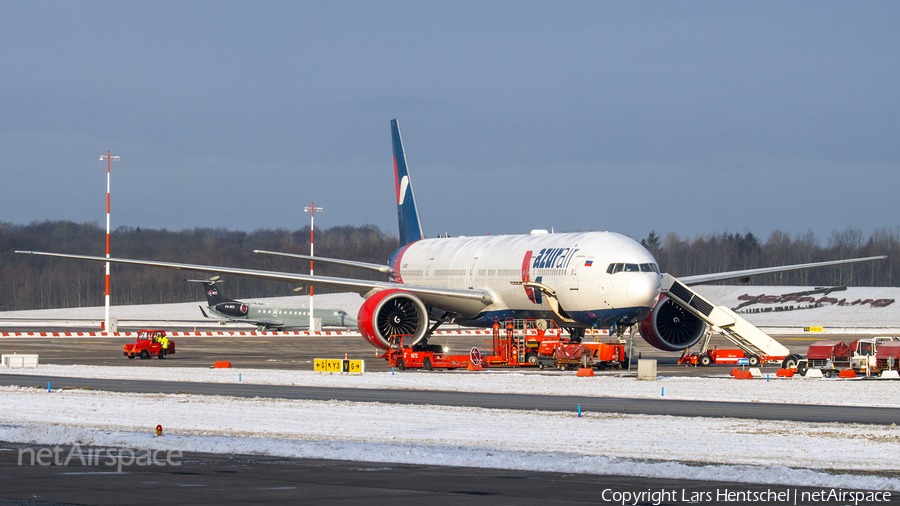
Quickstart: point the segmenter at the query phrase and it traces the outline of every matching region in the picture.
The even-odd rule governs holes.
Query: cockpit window
[[[653,263],[636,264],[624,263],[613,263],[608,266],[606,273],[613,274],[621,272],[653,272],[658,273],[660,272],[657,264]]]

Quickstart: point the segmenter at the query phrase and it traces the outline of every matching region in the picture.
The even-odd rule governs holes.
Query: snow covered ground
[[[73,390],[52,392],[33,388],[1,387],[0,439],[46,445],[73,444],[223,453],[260,454],[294,457],[477,467],[729,481],[874,490],[900,490],[897,474],[883,471],[898,469],[895,459],[873,459],[872,455],[896,455],[900,449],[897,428],[881,426],[587,413],[525,411],[389,404],[150,394],[125,394]],[[152,437],[156,423],[164,427],[165,437]]]
[[[446,465],[745,482],[900,491],[900,463],[872,456],[896,455],[900,449],[900,430],[895,426],[882,426],[586,413],[580,419],[574,411],[562,413],[426,406],[152,394],[132,394],[9,387],[0,389],[0,440],[39,444],[75,444],[225,453],[244,453],[381,462]],[[667,399],[698,399],[900,407],[897,381],[794,379],[739,381],[728,378],[661,378],[657,383],[607,375],[584,379],[565,374],[477,373],[459,372],[345,375],[293,371],[73,366],[44,365],[30,373],[57,376],[223,382],[241,381],[262,384],[505,392],[655,398],[664,392]],[[809,310],[749,315],[748,319],[757,325],[900,328],[900,302],[884,308],[828,306]],[[155,306],[116,306],[112,315],[123,319],[196,319],[198,302]],[[718,304],[734,307],[743,293],[775,295],[799,291],[810,287],[716,287],[702,287],[701,293]],[[103,307],[66,310],[0,313],[0,318],[102,318]],[[317,295],[316,307],[339,307],[354,313],[363,300],[355,294]],[[900,289],[849,288],[840,298],[900,298]],[[306,306],[307,296],[264,299],[267,304]],[[164,425],[165,437],[152,437],[156,424]],[[18,375],[30,370],[7,371]],[[528,437],[537,430],[542,437]]]
[[[850,287],[845,290],[832,292],[826,296],[838,299],[846,299],[848,305],[841,306],[825,303],[820,307],[809,309],[797,309],[792,311],[766,312],[742,314],[747,320],[756,325],[763,326],[830,327],[835,328],[879,327],[900,328],[900,288],[890,287]],[[783,295],[816,289],[813,287],[781,286],[711,285],[694,287],[701,295],[717,304],[733,308],[746,301],[737,299],[742,295]],[[854,301],[867,299],[895,299],[894,303],[884,307],[873,307],[869,304],[849,305]],[[759,309],[802,305],[795,302],[756,304],[746,307]],[[824,294],[814,294],[815,299],[823,298]]]

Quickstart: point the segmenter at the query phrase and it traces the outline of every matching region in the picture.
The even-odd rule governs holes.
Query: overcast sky
[[[98,158],[108,150],[122,159],[112,165],[112,225],[179,229],[201,227],[298,229],[310,221],[302,207],[315,200],[318,226],[373,224],[397,233],[389,121],[399,119],[426,236],[525,233],[537,227],[561,231],[612,230],[642,239],[651,230],[689,235],[751,231],[764,239],[776,228],[791,232],[813,231],[823,239],[836,229],[890,227],[900,225],[900,78],[900,2],[336,2],[53,2],[0,0],[0,173],[0,220],[20,224],[49,219],[105,222],[106,164]]]

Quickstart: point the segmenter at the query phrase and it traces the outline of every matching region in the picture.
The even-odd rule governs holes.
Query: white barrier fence
[[[39,364],[39,356],[35,354],[2,354],[0,357],[0,361],[2,361],[2,366],[8,368],[37,368]]]

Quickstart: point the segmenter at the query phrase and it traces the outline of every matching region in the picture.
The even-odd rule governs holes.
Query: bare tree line
[[[656,258],[662,271],[678,276],[786,265],[873,256],[888,256],[885,260],[835,267],[819,268],[750,278],[753,285],[783,285],[900,286],[900,227],[875,229],[867,239],[859,228],[848,227],[831,233],[823,245],[812,231],[792,234],[775,229],[763,243],[750,232],[712,234],[684,240],[674,233],[669,233],[663,240],[653,231],[641,242]]]
[[[776,229],[764,243],[751,233],[722,233],[683,239],[673,232],[662,238],[653,230],[641,243],[656,256],[662,271],[678,276],[886,254],[889,259],[877,262],[756,277],[750,281],[755,285],[795,285],[900,286],[900,268],[894,269],[900,255],[900,228],[878,228],[866,239],[860,229],[850,227],[834,231],[823,244],[812,231],[792,234]],[[104,264],[15,254],[13,250],[40,250],[99,256],[105,255],[105,232],[97,222],[45,221],[21,226],[0,222],[0,311],[94,306],[102,305],[104,296]],[[120,227],[112,233],[111,256],[307,273],[310,264],[306,261],[251,253],[255,249],[309,254],[309,226],[298,230],[269,229],[246,232],[215,228],[199,228],[176,231]],[[184,282],[186,278],[201,276],[188,272],[113,264],[111,279],[111,304],[116,305],[200,301],[204,296],[199,285]],[[316,255],[382,264],[399,245],[396,236],[371,225],[334,227],[316,230]],[[241,298],[280,296],[293,294],[291,284],[229,276],[224,287],[226,294]],[[317,262],[317,275],[374,279],[385,279],[381,274]]]
[[[31,250],[105,256],[105,230],[96,222],[78,224],[70,221],[44,221],[22,226],[0,222],[0,310],[16,310],[95,306],[103,304],[105,289],[104,264],[100,263],[14,254],[14,250]],[[198,228],[175,231],[121,227],[111,234],[111,256],[303,273],[308,273],[309,261],[255,254],[254,249],[309,254],[310,227],[294,231],[281,229],[246,232],[215,228]],[[201,287],[184,279],[203,277],[200,273],[114,264],[111,268],[111,305],[166,303],[202,300],[204,295]],[[382,232],[376,225],[340,226],[316,230],[316,256],[339,258],[382,264],[399,245],[396,236]],[[246,298],[292,295],[296,285],[228,275],[224,288],[226,294]],[[317,262],[315,271],[317,275],[384,280],[384,274]],[[316,294],[328,291],[316,287]]]

